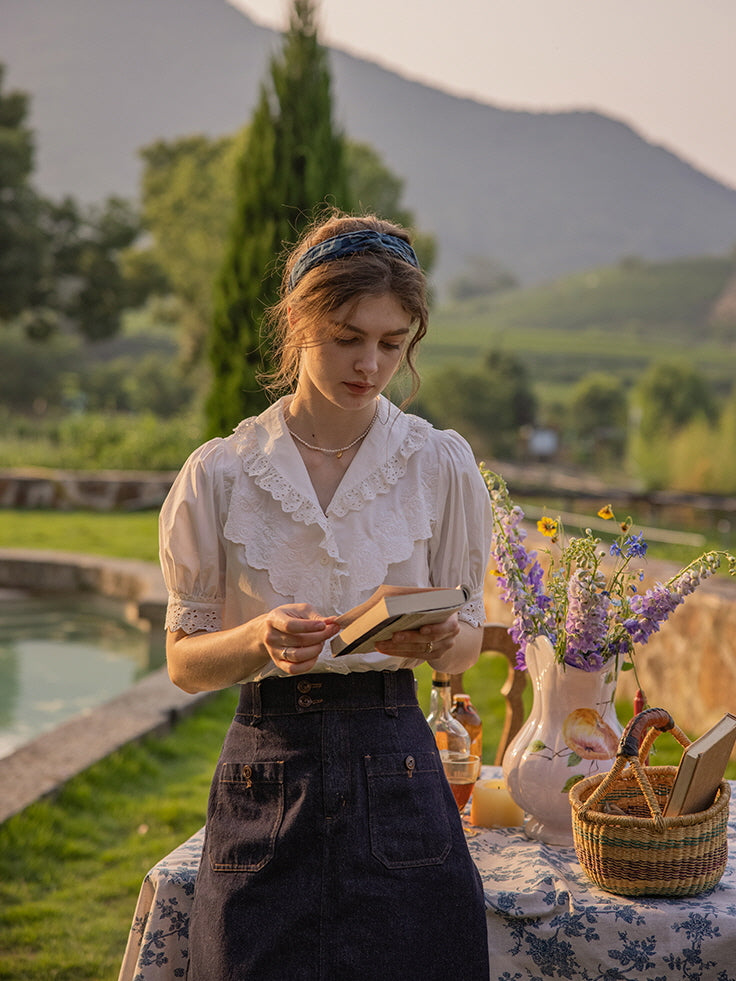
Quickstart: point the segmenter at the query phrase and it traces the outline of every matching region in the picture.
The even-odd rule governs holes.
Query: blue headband
[[[341,234],[325,240],[306,250],[293,267],[289,280],[289,289],[293,289],[305,274],[316,266],[354,254],[369,252],[390,254],[419,269],[419,263],[413,248],[401,238],[388,234],[366,229]]]

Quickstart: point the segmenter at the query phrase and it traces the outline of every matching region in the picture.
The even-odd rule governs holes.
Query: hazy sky
[[[411,77],[463,96],[470,96],[502,107],[534,110],[582,108],[595,109],[631,124],[646,139],[667,147],[711,175],[736,188],[736,0],[391,0],[320,0],[321,40]],[[261,24],[283,29],[291,5],[289,0],[229,0]]]

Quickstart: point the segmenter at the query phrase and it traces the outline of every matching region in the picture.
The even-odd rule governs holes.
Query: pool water
[[[151,655],[151,641],[148,633],[126,621],[123,604],[97,596],[35,596],[18,592],[0,591],[0,758],[8,755],[21,745],[72,717],[96,707],[123,692],[157,665]]]

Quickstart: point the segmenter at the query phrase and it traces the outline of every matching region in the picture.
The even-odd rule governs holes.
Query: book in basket
[[[683,752],[664,811],[666,817],[697,813],[710,807],[723,777],[736,740],[736,717],[728,712],[708,731],[689,745]]]
[[[423,625],[441,622],[457,611],[467,602],[468,592],[463,586],[452,588],[420,588],[395,592],[386,592],[386,587],[378,590],[370,600],[337,618],[339,623],[346,624],[331,641],[332,657],[373,651],[378,642],[389,639],[398,630],[417,630]]]

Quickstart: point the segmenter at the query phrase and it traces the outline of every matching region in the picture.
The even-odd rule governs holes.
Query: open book
[[[405,589],[397,587],[380,587],[368,601],[340,616],[336,621],[342,625],[341,632],[331,640],[332,657],[375,650],[376,643],[388,639],[397,631],[418,629],[423,625],[441,622],[458,610],[467,602],[468,592],[464,587],[448,588],[423,588]]]
[[[703,735],[694,741],[684,750],[664,812],[669,817],[699,812],[707,809],[714,801],[716,792],[722,780],[736,740],[736,717],[728,713]]]

